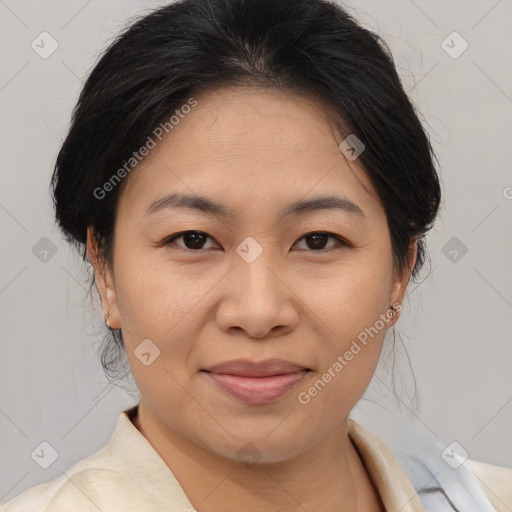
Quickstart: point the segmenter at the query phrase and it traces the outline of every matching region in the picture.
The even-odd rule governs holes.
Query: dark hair
[[[82,251],[86,261],[86,227],[93,226],[104,261],[112,265],[112,246],[116,206],[126,180],[99,200],[94,191],[103,186],[147,140],[152,132],[193,96],[220,87],[252,85],[314,96],[323,100],[338,131],[344,138],[353,133],[366,147],[358,157],[385,208],[396,269],[406,270],[411,240],[418,235],[418,252],[412,275],[414,281],[426,257],[425,235],[433,226],[441,200],[441,189],[434,163],[436,159],[428,137],[398,77],[390,50],[380,37],[359,25],[342,7],[326,0],[181,0],[138,17],[110,44],[88,76],[73,112],[71,126],[57,158],[52,180],[53,196],[57,222],[68,240]],[[107,349],[101,359],[107,372],[110,363]],[[122,337],[119,333],[116,343],[122,347]]]

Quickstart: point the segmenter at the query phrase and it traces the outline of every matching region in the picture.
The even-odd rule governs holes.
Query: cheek
[[[361,396],[371,379],[378,362],[387,328],[386,315],[391,287],[390,272],[386,261],[378,258],[366,259],[347,265],[338,273],[308,295],[308,309],[312,310],[323,321],[317,324],[322,328],[321,336],[322,342],[318,347],[320,366],[319,370],[321,381],[317,387],[327,386],[331,391],[321,393],[325,400],[334,404],[351,402]]]
[[[116,289],[117,299],[123,325],[129,330],[150,337],[161,338],[176,329],[189,314],[193,314],[194,306],[207,291],[207,285],[204,279],[196,281],[190,274],[185,274],[181,268],[161,260],[157,261],[147,248],[138,255],[135,249],[128,252],[129,256],[120,258],[116,270]]]
[[[301,295],[312,311],[321,319],[329,338],[336,346],[341,339],[346,341],[356,337],[367,328],[371,328],[376,322],[381,314],[385,314],[389,304],[392,283],[390,278],[391,266],[386,258],[382,258],[365,256],[346,261],[337,269],[324,276],[316,276],[304,284]]]
[[[297,400],[306,407],[310,416],[322,417],[331,426],[343,420],[364,394],[373,376],[378,363],[387,329],[384,310],[378,302],[361,302],[356,304],[347,302],[347,307],[338,309],[337,315],[332,316],[337,320],[330,325],[333,334],[329,331],[318,348],[319,365],[316,373]]]
[[[132,250],[129,257],[120,258],[116,270],[116,286],[118,305],[122,323],[125,348],[132,372],[138,387],[147,400],[159,400],[160,396],[165,403],[170,398],[182,408],[190,407],[180,385],[189,382],[192,376],[188,362],[201,332],[210,319],[209,310],[205,310],[208,294],[218,280],[219,276],[195,275],[162,261],[151,261],[146,252],[138,255]],[[149,365],[145,365],[144,357],[138,357],[149,351],[151,361],[154,353],[159,354]],[[141,348],[147,346],[149,350]]]

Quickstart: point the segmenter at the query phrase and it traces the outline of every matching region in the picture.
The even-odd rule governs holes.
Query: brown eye
[[[200,231],[187,231],[185,232],[179,233],[165,240],[164,245],[171,245],[175,244],[182,248],[195,251],[205,250],[205,242],[209,239],[211,239],[211,237],[205,233]],[[178,239],[183,239],[183,244],[176,244],[176,240],[180,240]]]
[[[331,233],[327,232],[322,232],[313,232],[303,236],[299,241],[305,240],[307,248],[311,251],[314,252],[326,251],[326,245],[329,239],[334,239],[337,243],[331,245],[327,247],[327,250],[335,248],[340,246],[349,246],[349,243],[344,240],[340,237]]]

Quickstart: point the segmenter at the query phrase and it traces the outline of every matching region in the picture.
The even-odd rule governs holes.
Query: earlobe
[[[417,254],[417,245],[418,237],[416,236],[411,243],[409,247],[409,251],[408,268],[403,272],[402,276],[397,277],[394,283],[391,295],[391,300],[388,312],[388,315],[390,319],[389,328],[398,320],[399,314],[403,306],[402,305],[406,290],[409,283],[413,268],[416,262]]]
[[[111,276],[108,267],[101,257],[98,245],[98,241],[94,233],[93,227],[89,226],[87,230],[87,254],[94,268],[95,282],[99,293],[106,325],[110,329],[116,329],[120,328],[120,323],[118,319],[116,294]]]

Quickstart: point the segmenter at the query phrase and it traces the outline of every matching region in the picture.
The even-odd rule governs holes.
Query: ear
[[[408,285],[417,257],[417,249],[418,235],[411,242],[409,247],[408,266],[401,275],[399,275],[395,278],[392,289],[390,300],[390,305],[396,304],[395,310],[398,312],[388,323],[388,327],[391,327],[398,319],[406,289]]]
[[[95,280],[100,296],[103,313],[105,320],[108,316],[112,328],[117,329],[121,328],[120,317],[118,308],[117,299],[113,277],[111,270],[100,253],[98,241],[94,233],[93,226],[87,227],[87,254],[94,268]]]

